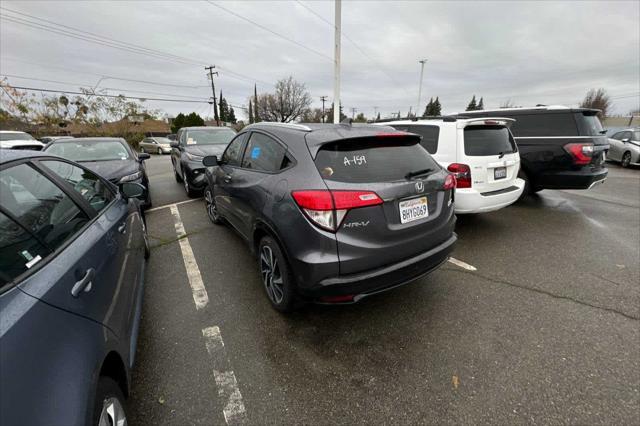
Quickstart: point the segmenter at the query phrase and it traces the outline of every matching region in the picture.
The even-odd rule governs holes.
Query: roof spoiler
[[[516,120],[512,118],[500,117],[487,117],[467,118],[457,117],[464,120],[468,124],[476,124],[499,125],[504,125],[509,128],[511,127]]]

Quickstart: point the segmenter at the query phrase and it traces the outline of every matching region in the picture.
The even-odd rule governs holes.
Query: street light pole
[[[334,43],[334,94],[333,123],[340,123],[340,67],[341,45],[341,0],[335,0],[335,19],[334,26],[335,24]]]
[[[427,59],[423,59],[418,61],[421,65],[420,79],[419,84],[419,88],[417,105],[416,110],[416,116],[418,117],[420,113],[420,105],[422,93],[423,76],[424,70],[424,66],[427,61]]]

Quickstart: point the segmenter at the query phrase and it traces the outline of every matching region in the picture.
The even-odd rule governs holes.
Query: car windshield
[[[23,140],[28,141],[35,140],[32,136],[26,133],[21,133],[15,132],[17,133],[0,133],[0,141],[19,140]]]
[[[171,142],[171,140],[165,137],[157,137],[153,139],[160,144],[170,144]]]
[[[56,143],[55,142],[46,149],[47,153],[58,155],[73,161],[98,161],[121,160],[126,160],[130,157],[127,149],[120,141],[97,141],[68,141]]]
[[[200,130],[189,130],[187,133],[186,145],[206,145],[219,144],[224,145],[228,144],[235,135],[235,132],[229,129],[204,129]]]

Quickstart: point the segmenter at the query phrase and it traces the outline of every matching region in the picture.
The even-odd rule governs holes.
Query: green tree
[[[222,123],[226,122],[227,120],[226,114],[225,107],[226,103],[225,103],[222,91],[221,89],[220,92],[218,103],[219,118]]]
[[[254,84],[254,122],[258,123],[259,122],[261,121],[258,108],[258,101],[257,88],[257,84]]]
[[[361,112],[357,114],[357,115],[353,121],[353,122],[360,123],[366,123],[367,121],[366,117],[365,117],[364,113]]]
[[[472,99],[468,105],[466,109],[466,111],[473,111],[477,109],[476,97],[473,95]]]
[[[433,105],[434,102],[432,97],[430,100],[426,106],[425,110],[422,116],[422,118],[425,118],[432,115]]]
[[[252,102],[253,101],[249,100],[248,112],[248,116],[249,124],[253,124],[254,122],[253,110],[252,106]]]
[[[476,109],[477,110],[483,110],[484,108],[483,97],[481,97]]]
[[[178,130],[182,127],[184,127],[185,117],[184,113],[180,113],[172,120],[171,127],[172,133],[177,133]]]
[[[229,107],[228,116],[228,121],[232,123],[232,124],[236,124],[237,123],[237,119],[235,115],[235,113],[233,107]]]
[[[380,121],[381,117],[379,111],[376,118],[376,122],[379,121]]]
[[[432,108],[432,112],[431,115],[434,116],[440,116],[442,115],[442,111],[441,104],[439,100],[439,97],[436,97],[436,99],[433,104]]]

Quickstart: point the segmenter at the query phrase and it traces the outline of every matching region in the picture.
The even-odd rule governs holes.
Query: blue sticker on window
[[[259,147],[254,147],[251,152],[251,157],[252,159],[256,159],[260,156],[261,150],[261,148]]]

